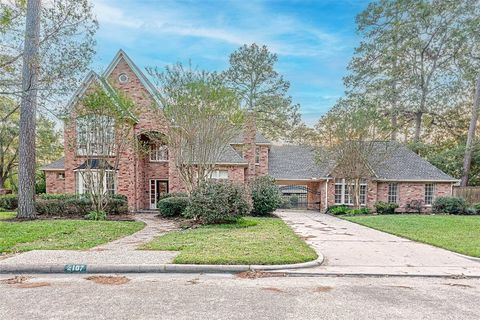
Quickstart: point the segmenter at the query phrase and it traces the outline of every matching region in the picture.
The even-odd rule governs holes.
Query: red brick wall
[[[399,194],[399,209],[396,211],[404,212],[407,204],[413,200],[419,200],[424,201],[425,189],[425,183],[415,182],[398,182]],[[452,196],[452,183],[435,183],[435,189],[434,198],[448,196]],[[379,182],[377,187],[378,201],[388,202],[388,182]],[[432,208],[428,206],[424,206],[423,212],[429,212]]]
[[[65,193],[65,179],[60,177],[60,174],[63,174],[63,171],[47,171],[45,172],[46,182],[46,192],[48,193],[52,193],[56,194],[61,193]]]

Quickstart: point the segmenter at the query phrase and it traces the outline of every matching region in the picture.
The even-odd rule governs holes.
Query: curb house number
[[[87,265],[83,264],[68,264],[64,266],[64,272],[69,273],[85,273],[87,270]]]

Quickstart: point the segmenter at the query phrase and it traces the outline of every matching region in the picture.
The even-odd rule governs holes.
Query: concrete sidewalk
[[[450,251],[402,238],[366,227],[328,215],[310,211],[294,211],[280,210],[276,213],[311,245],[317,252],[321,252],[325,259],[323,264],[318,267],[300,270],[285,270],[294,273],[302,274],[343,275],[391,275],[434,276],[467,276],[480,277],[480,262],[468,259]]]

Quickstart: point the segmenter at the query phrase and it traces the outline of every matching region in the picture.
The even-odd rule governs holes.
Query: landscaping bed
[[[289,264],[305,262],[314,260],[319,256],[279,218],[261,218],[245,217],[235,223],[214,225],[207,225],[185,230],[172,232],[159,237],[141,247],[141,249],[150,250],[180,251],[179,255],[174,259],[173,263],[184,264],[226,264],[230,265],[245,264]]]
[[[395,214],[397,215],[359,216],[342,217],[343,219],[382,231],[413,240],[429,244],[459,253],[475,257],[480,257],[480,216],[462,216],[440,215]]]
[[[96,246],[134,233],[142,229],[145,225],[141,222],[121,221],[96,221],[74,220],[37,220],[20,222],[6,221],[0,222],[0,253],[20,252],[34,250],[80,250],[89,249]]]

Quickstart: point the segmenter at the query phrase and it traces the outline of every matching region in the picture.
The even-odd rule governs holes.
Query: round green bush
[[[161,216],[168,217],[180,216],[184,212],[187,207],[189,203],[189,197],[167,197],[157,202],[157,207]]]
[[[439,197],[434,200],[432,207],[432,212],[437,213],[443,213],[456,215],[465,213],[467,208],[467,203],[463,198],[453,197]]]
[[[327,213],[334,215],[343,215],[348,213],[349,209],[347,206],[343,205],[333,205],[329,207],[328,206]]]
[[[242,185],[226,181],[212,181],[200,184],[192,193],[190,197],[190,202],[183,214],[184,217],[194,219],[205,224],[231,223],[236,221],[241,217],[247,215],[251,209],[245,189]]]
[[[389,203],[381,201],[379,201],[374,204],[377,214],[395,214],[395,210],[400,206],[396,203]]]
[[[299,202],[299,197],[296,195],[292,195],[289,200],[291,205],[291,206],[296,207],[298,206]]]
[[[17,209],[18,205],[18,196],[14,194],[8,194],[6,195],[1,195],[0,198],[0,207],[1,207],[8,210],[13,210]]]
[[[253,205],[252,215],[264,216],[270,214],[278,208],[279,208],[282,203],[282,199],[280,191],[273,178],[266,176],[261,177],[257,177],[251,185],[251,193]]]

